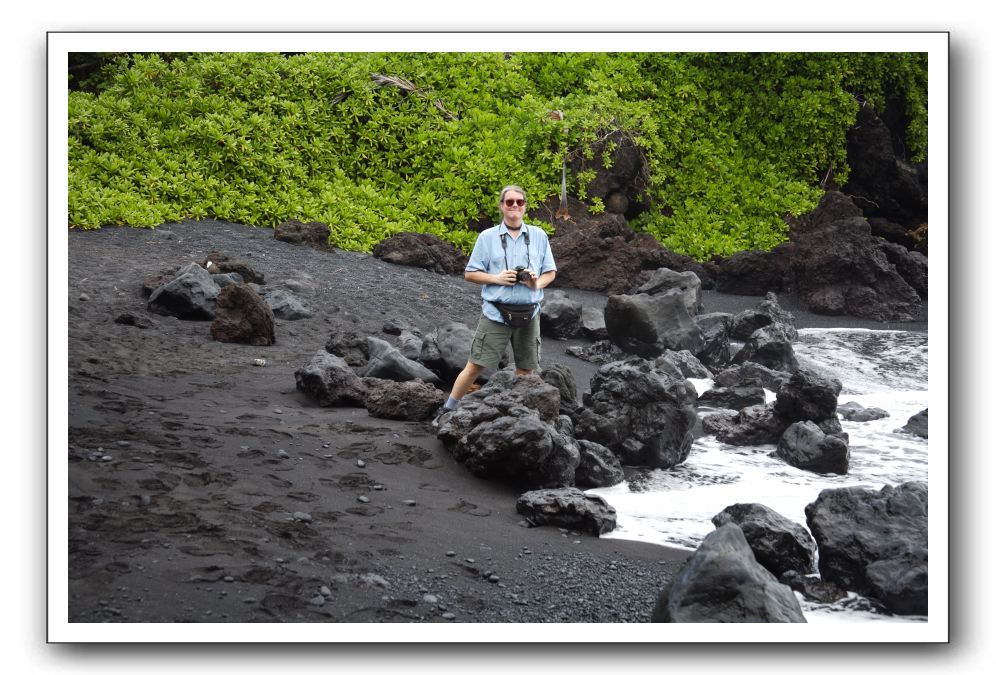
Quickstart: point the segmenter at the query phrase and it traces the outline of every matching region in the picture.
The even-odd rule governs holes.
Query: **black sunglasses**
[[[526,201],[525,199],[505,199],[504,202],[505,206],[510,208],[514,206],[520,206],[520,207],[525,205]]]

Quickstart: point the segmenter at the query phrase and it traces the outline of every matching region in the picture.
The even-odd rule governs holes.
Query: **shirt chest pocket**
[[[489,272],[496,273],[505,270],[505,256],[500,249],[496,253],[492,254],[489,260]],[[510,265],[512,262],[511,258],[509,258]]]
[[[524,245],[520,244],[515,246],[509,245],[506,255],[499,254],[497,263],[505,270],[505,261],[507,257],[508,269],[514,269],[517,267],[533,267],[532,252],[527,250]]]

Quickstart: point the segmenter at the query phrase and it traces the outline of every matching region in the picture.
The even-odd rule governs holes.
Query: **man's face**
[[[525,198],[523,194],[513,190],[506,192],[502,200],[500,207],[506,225],[517,227],[521,224],[524,215],[525,207]]]

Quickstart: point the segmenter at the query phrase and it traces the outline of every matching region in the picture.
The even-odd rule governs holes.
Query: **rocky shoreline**
[[[428,334],[449,320],[473,326],[479,311],[478,291],[458,277],[388,263],[368,255],[298,246],[276,240],[273,231],[207,221],[168,223],[155,230],[117,228],[69,233],[69,619],[87,622],[312,622],[648,622],[659,594],[689,554],[685,551],[585,534],[578,528],[528,527],[516,509],[517,486],[475,477],[444,448],[428,422],[375,418],[359,407],[321,407],[295,385],[295,375],[343,326],[360,335],[396,336],[401,326]],[[149,313],[141,285],[221,250],[249,263],[274,291],[286,291],[300,303],[293,318],[274,318],[274,345],[258,346],[212,341],[208,323]],[[543,340],[543,364],[569,367],[579,392],[585,392],[599,364],[573,357],[592,342],[582,337]],[[796,326],[900,327],[864,319],[816,316],[801,310],[791,294],[778,299],[795,313]],[[704,311],[738,311],[755,305],[758,298],[703,292]],[[562,289],[575,302],[603,310],[608,297],[599,292]],[[903,330],[926,330],[925,322],[902,323]]]

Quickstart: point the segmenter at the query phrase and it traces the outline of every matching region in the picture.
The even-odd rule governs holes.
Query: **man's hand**
[[[511,270],[505,270],[496,275],[495,274],[496,284],[507,286],[514,286],[517,282],[517,271],[513,269]]]

